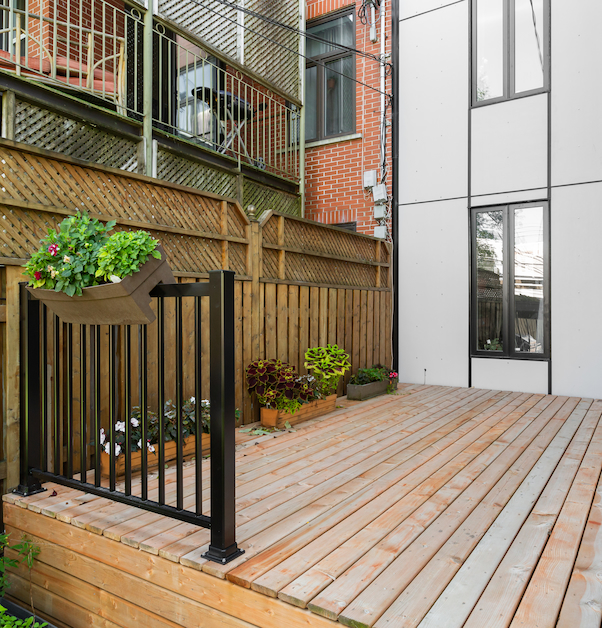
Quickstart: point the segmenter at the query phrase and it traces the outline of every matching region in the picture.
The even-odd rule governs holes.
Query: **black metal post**
[[[20,360],[21,364],[20,397],[21,410],[20,415],[20,484],[14,492],[23,495],[30,495],[44,490],[38,479],[31,474],[31,468],[41,469],[41,453],[42,417],[40,399],[40,366],[40,302],[32,298],[22,282],[20,286]]]
[[[234,290],[234,271],[210,271],[210,356],[211,378],[210,384],[211,442],[211,539],[209,549],[203,556],[210,560],[224,564],[244,553],[237,545],[235,539],[235,357]]]

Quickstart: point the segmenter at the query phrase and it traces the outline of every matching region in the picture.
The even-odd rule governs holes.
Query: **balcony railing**
[[[150,115],[155,128],[190,141],[247,165],[296,181],[299,176],[299,111],[283,98],[212,56],[197,43],[159,21],[154,22],[152,35],[152,103],[145,111],[143,74],[145,37],[143,10],[107,0],[24,0],[4,0],[5,4],[0,4],[0,69],[79,93],[99,104],[140,121],[144,115]]]

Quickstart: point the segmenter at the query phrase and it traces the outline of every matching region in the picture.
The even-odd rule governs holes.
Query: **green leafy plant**
[[[369,368],[362,368],[358,369],[357,373],[351,376],[349,383],[355,385],[362,385],[374,382],[389,380],[389,376],[390,370],[381,365],[374,365]]]
[[[299,377],[293,366],[278,360],[257,360],[248,365],[246,369],[246,380],[249,393],[255,393],[260,404],[267,407],[291,413],[295,412],[312,396],[312,391],[308,383],[300,381]]]
[[[156,249],[158,241],[145,231],[120,231],[111,235],[98,252],[98,267],[95,273],[96,277],[101,277],[106,281],[113,281],[120,280],[138,271],[139,267],[146,262],[150,256],[160,260],[161,255]]]
[[[485,343],[480,348],[484,350],[499,351],[503,349],[501,341],[497,338],[492,339],[494,340],[489,340]]]
[[[111,221],[105,224],[96,219],[91,219],[87,214],[78,212],[76,215],[65,218],[60,224],[57,230],[50,230],[46,238],[42,239],[40,248],[24,266],[24,272],[30,279],[29,285],[38,288],[52,289],[58,292],[62,291],[70,296],[81,295],[83,288],[101,283],[96,274],[99,251],[108,239],[107,232],[114,227],[115,222]]]
[[[16,568],[21,564],[25,564],[28,569],[29,577],[30,601],[32,614],[35,615],[35,611],[33,599],[33,592],[31,584],[31,572],[33,568],[35,560],[41,551],[39,546],[25,535],[23,535],[20,542],[14,545],[9,545],[9,534],[5,533],[0,534],[0,551],[2,555],[0,559],[0,596],[4,597],[7,589],[10,585],[8,580],[6,571],[8,567]],[[33,617],[24,620],[20,620],[7,613],[6,609],[0,606],[0,627],[7,626],[37,626],[41,627],[47,625],[46,623],[40,624],[34,621]],[[11,558],[6,555],[7,548],[18,553],[16,558]]]
[[[23,620],[15,617],[9,614],[6,608],[0,605],[0,628],[43,628],[49,624],[47,622],[39,623],[33,616]]]
[[[308,349],[305,354],[305,361],[304,365],[313,375],[317,380],[321,396],[325,397],[335,393],[340,379],[351,367],[349,356],[344,350],[335,345],[329,344],[325,347],[320,346]]]

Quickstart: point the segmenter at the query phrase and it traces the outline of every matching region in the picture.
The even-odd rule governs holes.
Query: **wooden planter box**
[[[196,440],[195,436],[191,436],[184,440],[183,452],[184,458],[194,456],[196,452]],[[166,463],[171,462],[177,459],[176,441],[166,441],[164,447]],[[103,451],[101,454],[101,476],[106,478],[110,477],[110,455]],[[140,450],[135,452],[131,452],[131,469],[133,473],[141,470],[142,462],[142,454]],[[125,476],[125,455],[121,454],[115,460],[115,471],[116,477]],[[210,434],[202,433],[202,456],[210,455]],[[147,459],[148,469],[152,469],[158,467],[158,453],[147,452]]]
[[[334,394],[323,399],[313,401],[303,405],[299,410],[293,414],[276,410],[275,409],[261,408],[261,424],[265,427],[276,427],[280,429],[284,428],[287,421],[291,426],[304,421],[329,413],[335,409],[337,396],[338,395]]]
[[[363,400],[384,394],[388,391],[389,380],[384,380],[361,385],[347,384],[347,400]],[[396,388],[397,384],[397,380],[393,380],[393,387]]]
[[[151,306],[150,292],[158,283],[176,283],[163,250],[159,245],[158,249],[161,254],[161,260],[151,257],[140,267],[139,271],[125,278],[119,283],[113,283],[83,288],[81,296],[69,296],[63,292],[39,288],[27,288],[30,293],[50,308],[63,322],[78,324],[98,325],[145,324],[152,323],[156,318]]]
[[[33,616],[31,612],[7,599],[3,597],[0,597],[0,605],[4,607],[8,614],[21,620],[24,621]],[[56,628],[56,626],[44,620],[36,615],[34,621],[38,621],[40,625],[46,623],[46,628]]]

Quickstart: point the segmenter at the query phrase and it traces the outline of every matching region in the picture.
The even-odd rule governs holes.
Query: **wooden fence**
[[[370,237],[274,212],[265,212],[259,220],[249,219],[236,201],[134,174],[84,163],[6,140],[0,140],[0,213],[3,222],[0,237],[0,298],[0,349],[2,353],[2,420],[0,476],[6,490],[18,484],[19,433],[19,282],[24,280],[20,267],[39,246],[39,240],[65,217],[83,209],[97,218],[117,220],[117,229],[146,229],[161,241],[178,282],[206,281],[208,270],[223,268],[235,271],[237,405],[246,424],[257,419],[257,411],[244,387],[244,367],[254,359],[276,357],[295,365],[302,374],[305,349],[334,342],[349,352],[354,370],[377,363],[391,364],[391,245]],[[152,366],[156,350],[154,325],[149,325],[149,399],[152,406],[154,398]],[[79,335],[74,334],[74,390],[77,390]],[[184,395],[192,394],[192,377],[185,374]],[[174,327],[166,322],[166,348]],[[203,379],[203,397],[208,397],[208,374]],[[193,363],[194,347],[190,347],[185,363]],[[208,351],[208,336],[202,338],[203,355]],[[184,321],[192,318],[192,310],[184,310]],[[77,402],[74,408],[74,420],[79,421]],[[343,395],[349,374],[338,392]],[[166,390],[167,399],[174,392]]]

